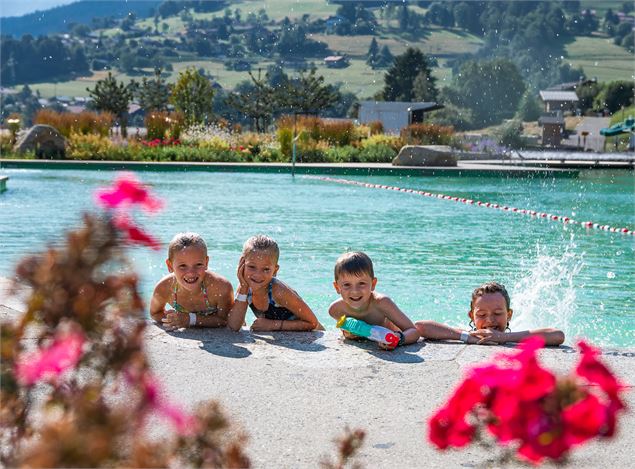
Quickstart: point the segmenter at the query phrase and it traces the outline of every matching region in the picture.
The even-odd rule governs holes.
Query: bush
[[[407,144],[422,145],[449,145],[454,132],[454,128],[450,126],[444,126],[436,124],[420,123],[416,123],[408,126],[401,131],[400,136]]]
[[[91,134],[83,134],[72,132],[68,139],[67,144],[66,156],[68,159],[81,160],[124,160],[131,159],[129,154],[122,148],[118,147],[107,137]]]
[[[472,111],[466,108],[461,108],[447,103],[444,108],[436,111],[431,115],[430,122],[433,123],[445,126],[451,126],[459,130],[467,130],[475,128],[474,119]]]
[[[370,145],[362,149],[359,154],[359,158],[361,162],[378,163],[390,163],[398,153],[392,147],[385,145]]]
[[[280,146],[280,150],[285,157],[289,158],[292,156],[293,134],[292,128],[286,127],[279,127],[277,133],[277,138]]]
[[[383,123],[380,121],[372,121],[368,123],[369,128],[370,126],[370,131],[371,135],[383,134],[384,128]]]
[[[377,135],[372,135],[368,138],[360,141],[360,147],[363,148],[380,145],[389,147],[398,152],[404,144],[403,139],[399,136],[390,135],[382,134],[375,134]]]
[[[64,136],[68,138],[73,133],[85,135],[90,134],[95,134],[107,137],[115,117],[110,112],[95,112],[85,111],[77,114],[69,113],[61,113],[48,109],[42,109],[37,112],[33,120],[34,124],[38,124],[49,125],[55,128]]]
[[[147,132],[146,138],[149,140],[169,138],[179,139],[184,123],[184,118],[182,114],[177,112],[153,111],[145,115],[144,122]]]
[[[518,149],[524,147],[524,142],[522,138],[522,125],[520,121],[516,120],[512,120],[504,125],[499,129],[498,135],[498,140],[499,144],[505,147],[509,148]]]
[[[326,153],[326,157],[329,162],[335,162],[339,163],[344,162],[361,162],[360,156],[361,150],[352,146],[344,146],[342,147],[333,147],[328,149]]]

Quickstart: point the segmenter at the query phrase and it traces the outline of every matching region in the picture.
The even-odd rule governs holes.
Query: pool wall
[[[371,164],[357,163],[326,164],[318,163],[299,163],[294,166],[289,163],[216,163],[188,162],[89,161],[88,161],[0,159],[0,169],[49,169],[72,170],[129,170],[162,171],[246,172],[288,174],[294,172],[302,175],[311,174],[334,175],[393,176],[415,177],[420,176],[450,176],[529,177],[576,178],[580,171],[559,169],[514,166],[514,167],[491,164],[466,164],[459,162],[458,167],[426,167],[394,166],[382,163]]]

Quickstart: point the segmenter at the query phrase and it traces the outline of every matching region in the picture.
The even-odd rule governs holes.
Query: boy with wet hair
[[[418,340],[419,334],[413,323],[397,306],[389,297],[375,291],[377,280],[374,274],[373,262],[367,254],[358,251],[344,253],[337,259],[334,270],[334,288],[341,297],[329,306],[329,315],[338,321],[342,315],[361,320],[371,325],[378,325],[394,330],[400,338],[398,346],[414,343]],[[356,340],[358,337],[342,329],[343,337]],[[388,344],[379,343],[380,348],[389,350],[395,347]]]

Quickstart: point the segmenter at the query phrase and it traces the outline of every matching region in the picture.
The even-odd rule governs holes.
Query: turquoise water
[[[337,295],[332,286],[332,269],[337,256],[347,249],[364,250],[373,258],[378,279],[377,290],[387,294],[413,319],[432,319],[466,326],[471,290],[483,282],[496,279],[509,288],[515,313],[511,329],[551,326],[564,329],[569,344],[579,335],[605,346],[635,346],[635,238],[488,209],[404,193],[337,184],[289,175],[190,172],[186,173],[140,172],[138,176],[168,202],[165,211],[154,217],[139,216],[146,227],[166,243],[175,232],[188,230],[200,232],[208,242],[211,268],[230,279],[236,285],[235,269],[244,240],[255,233],[267,233],[277,240],[281,249],[279,277],[300,292],[328,329],[335,326],[325,311]],[[635,230],[635,180],[632,172],[588,172],[575,179],[520,179],[461,177],[348,177],[354,180],[412,188],[551,213]],[[7,192],[0,195],[0,275],[10,275],[15,263],[23,254],[41,249],[47,242],[61,239],[63,231],[79,222],[82,211],[92,210],[92,190],[111,183],[115,173],[107,171],[2,170],[10,179]],[[135,247],[129,254],[141,275],[144,298],[149,299],[154,282],[166,273],[163,254]]]

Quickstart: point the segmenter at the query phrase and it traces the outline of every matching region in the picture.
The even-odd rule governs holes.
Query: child
[[[546,345],[561,345],[564,341],[564,335],[562,331],[551,328],[547,328],[515,332],[511,332],[508,325],[513,313],[510,307],[510,298],[504,286],[495,282],[490,282],[482,285],[474,290],[468,315],[473,329],[469,332],[432,321],[419,321],[414,323],[422,337],[430,339],[443,340],[453,339],[462,341],[469,344],[500,344],[508,342],[518,342],[529,336],[536,335],[542,336]]]
[[[329,308],[329,315],[337,320],[343,315],[362,320],[368,324],[383,326],[395,331],[400,338],[399,345],[415,343],[420,336],[412,322],[396,305],[389,297],[374,291],[377,281],[374,275],[373,265],[369,256],[362,252],[349,252],[340,256],[335,264],[334,274],[335,280],[333,284],[337,292],[342,298],[333,302]],[[346,331],[341,330],[345,338],[356,338],[358,337]],[[395,348],[387,344],[379,343],[380,347],[386,349]]]
[[[162,278],[155,287],[150,306],[150,314],[155,321],[163,323],[167,330],[196,326],[211,327],[222,327],[226,325],[227,316],[233,304],[233,289],[231,283],[223,277],[207,269],[209,260],[206,243],[197,233],[178,233],[169,244],[167,264],[169,274]],[[170,305],[171,309],[165,310],[166,303]]]
[[[250,238],[244,243],[242,255],[239,262],[237,273],[239,284],[235,301],[228,318],[228,327],[235,331],[239,330],[244,323],[248,305],[256,317],[250,328],[255,331],[309,331],[322,328],[313,312],[297,293],[284,283],[275,278],[278,269],[279,249],[277,243],[272,239],[263,235],[258,235]]]

